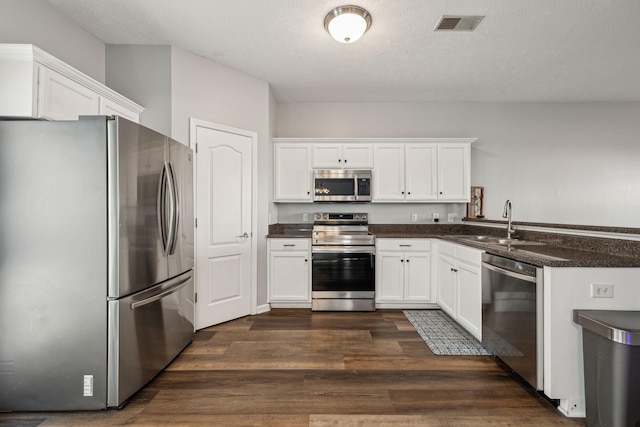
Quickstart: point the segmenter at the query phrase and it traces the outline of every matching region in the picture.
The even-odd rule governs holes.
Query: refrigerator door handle
[[[171,202],[171,212],[169,226],[169,240],[167,246],[167,251],[169,255],[174,255],[178,236],[179,226],[179,198],[177,182],[173,165],[170,161],[168,167],[169,174],[168,181],[170,190]]]
[[[167,162],[163,162],[160,174],[157,199],[157,212],[159,232],[160,233],[163,255],[167,256],[168,240],[168,235],[166,219],[166,195],[168,175],[168,171]]]
[[[135,309],[149,304],[159,300],[165,297],[178,291],[188,283],[192,278],[191,276],[183,279],[171,288],[160,293],[136,302],[131,303],[131,309]]]

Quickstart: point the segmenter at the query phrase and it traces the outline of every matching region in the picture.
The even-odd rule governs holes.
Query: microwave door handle
[[[358,181],[358,176],[356,175],[354,175],[354,197],[357,202],[359,194]]]

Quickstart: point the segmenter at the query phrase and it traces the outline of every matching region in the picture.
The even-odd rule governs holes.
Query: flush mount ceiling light
[[[371,25],[372,21],[371,15],[364,9],[358,6],[349,5],[337,7],[327,14],[324,20],[324,24],[325,28],[336,41],[343,43],[352,43],[356,41],[368,30]]]

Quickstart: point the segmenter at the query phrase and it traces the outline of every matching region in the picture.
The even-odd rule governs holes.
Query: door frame
[[[197,131],[200,127],[217,131],[235,134],[250,138],[251,142],[251,171],[252,175],[251,182],[251,249],[250,298],[250,314],[254,315],[258,313],[257,306],[257,212],[257,148],[258,136],[257,132],[241,129],[190,117],[189,145],[194,151],[196,157],[198,155],[197,148]],[[198,193],[197,170],[197,161],[194,161],[194,213],[196,211]],[[197,292],[199,280],[194,265],[194,282],[195,280],[194,292]],[[196,243],[194,246],[194,261],[197,262],[198,256]],[[196,226],[194,236],[197,243],[197,234],[198,230]],[[193,305],[197,311],[197,302]],[[197,224],[197,216],[195,220]]]

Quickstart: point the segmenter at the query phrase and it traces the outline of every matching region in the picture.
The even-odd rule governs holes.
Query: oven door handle
[[[498,267],[492,265],[485,262],[482,263],[483,268],[486,268],[495,272],[511,277],[530,282],[536,283],[536,278],[531,276],[526,275],[515,272]]]
[[[347,245],[343,246],[339,245],[330,245],[326,246],[312,246],[312,253],[354,253],[375,254],[375,246],[359,246]]]

